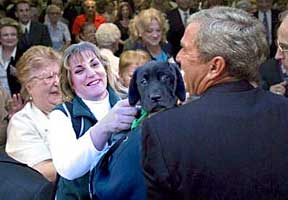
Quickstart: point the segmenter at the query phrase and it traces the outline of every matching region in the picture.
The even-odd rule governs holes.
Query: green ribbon
[[[148,112],[142,109],[141,110],[141,114],[139,118],[134,120],[132,123],[131,127],[131,131],[132,130],[139,126],[142,121],[148,116]]]

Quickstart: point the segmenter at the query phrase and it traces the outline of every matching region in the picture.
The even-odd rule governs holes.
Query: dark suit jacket
[[[31,24],[29,34],[23,34],[21,38],[19,39],[18,46],[20,50],[20,51],[25,52],[25,50],[29,49],[31,46],[36,45],[52,46],[52,43],[47,26],[38,22],[31,22]]]
[[[22,56],[23,52],[19,50],[18,46],[17,48],[15,58],[11,58],[10,63],[9,61],[8,67],[6,71],[7,73],[7,77],[10,90],[11,91],[11,95],[15,94],[20,92],[21,88],[21,85],[16,76],[16,64],[20,57]]]
[[[169,30],[167,34],[167,38],[168,42],[172,45],[172,54],[174,59],[181,48],[180,42],[184,34],[185,28],[183,23],[182,22],[180,14],[178,10],[178,8],[176,8],[167,13],[167,17],[169,24]],[[191,9],[190,10],[190,14],[194,13],[195,11]]]
[[[146,182],[148,189],[148,199],[161,200],[173,199],[190,200],[198,199],[209,200],[265,200],[288,199],[288,172],[287,168],[288,162],[288,133],[288,102],[286,98],[270,93],[259,88],[255,89],[246,81],[232,83],[220,84],[207,90],[200,99],[193,101],[178,108],[163,112],[152,117],[144,122],[142,135],[143,165]]]
[[[272,23],[272,44],[270,46],[270,58],[273,58],[275,56],[277,49],[276,44],[275,46],[275,42],[274,42],[277,37],[277,31],[279,24],[279,20],[278,16],[280,13],[280,11],[272,9],[271,11]],[[254,13],[253,14],[257,19],[258,17],[258,11]]]
[[[260,72],[261,78],[262,88],[266,90],[269,90],[270,86],[277,84],[283,81],[283,74],[280,65],[279,61],[278,61],[275,59],[270,59],[268,60],[260,66]]]
[[[19,163],[11,158],[5,153],[1,152],[0,155],[0,191],[1,199],[10,200],[47,200],[51,199],[53,189],[53,185],[47,180],[39,173],[33,169],[24,164]]]

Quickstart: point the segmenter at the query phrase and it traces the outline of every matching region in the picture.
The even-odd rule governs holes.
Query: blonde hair
[[[0,21],[0,30],[4,27],[14,27],[17,31],[18,39],[22,34],[22,30],[20,25],[17,21],[13,19],[8,17],[3,17],[5,18],[1,18]]]
[[[135,64],[139,66],[138,67],[142,65],[151,60],[151,58],[149,54],[145,51],[141,50],[126,50],[128,51],[124,51],[120,56],[119,65],[119,77],[122,77],[123,79],[123,75],[125,71],[131,64]],[[110,85],[121,98],[126,98],[127,96],[126,88],[119,80],[114,77],[114,79],[112,80],[110,80]]]
[[[57,52],[50,47],[43,46],[39,45],[37,45],[30,48],[21,56],[16,65],[16,73],[17,77],[21,84],[21,93],[22,97],[26,100],[29,100],[29,96],[28,92],[26,88],[26,85],[30,79],[35,70],[40,68],[45,67],[49,68],[48,64],[51,62],[55,62],[59,63],[59,67],[61,63],[61,53]]]
[[[130,38],[135,42],[141,38],[140,35],[147,29],[148,29],[152,21],[152,20],[156,20],[159,24],[162,35],[161,36],[162,42],[166,42],[166,35],[169,29],[169,25],[167,20],[165,14],[158,10],[153,8],[148,8],[150,9],[143,10],[131,20],[130,19],[129,28]]]
[[[151,56],[145,51],[141,50],[126,50],[128,51],[124,51],[120,56],[119,65],[119,76],[122,76],[125,71],[129,66],[129,65],[133,64],[137,64],[139,63],[140,65],[145,63],[151,60]]]
[[[51,5],[48,5],[46,9],[46,13],[48,14],[54,11],[55,11],[60,14],[61,14],[61,8],[54,4],[49,4]]]
[[[74,44],[70,46],[64,51],[60,73],[60,88],[63,94],[64,99],[62,100],[66,101],[70,101],[76,96],[72,83],[70,72],[70,66],[69,61],[72,56],[77,56],[81,59],[83,56],[85,51],[90,51],[94,53],[99,60],[103,65],[106,71],[108,79],[107,84],[109,84],[110,79],[114,79],[111,76],[111,70],[105,57],[102,56],[99,49],[93,43],[87,42],[79,42],[81,43]]]

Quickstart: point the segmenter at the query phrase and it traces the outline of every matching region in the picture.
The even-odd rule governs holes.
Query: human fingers
[[[288,82],[286,80],[284,81],[283,81],[280,83],[279,84],[283,86],[287,86]]]
[[[124,100],[119,100],[116,104],[115,106],[124,107],[131,107],[130,103],[129,105],[129,100],[127,99],[122,99]]]
[[[284,86],[280,83],[281,84],[277,84],[270,87],[270,91],[273,93],[277,94],[278,95],[284,95],[286,91],[286,87]]]
[[[138,110],[136,109],[138,108],[129,105],[128,101],[124,100],[126,101],[122,101],[116,104],[112,109],[113,112],[125,115],[131,115],[135,116],[136,115]]]

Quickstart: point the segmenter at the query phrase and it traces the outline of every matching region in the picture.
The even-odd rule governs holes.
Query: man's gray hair
[[[259,77],[259,66],[266,60],[269,53],[269,47],[266,38],[265,29],[261,22],[243,10],[227,7],[215,7],[210,9],[202,10],[194,14],[189,18],[188,23],[195,22],[200,24],[200,29],[194,41],[199,51],[200,59],[206,62],[216,56],[220,56],[224,58],[226,62],[229,75],[239,79],[244,79],[250,81],[257,81]]]

